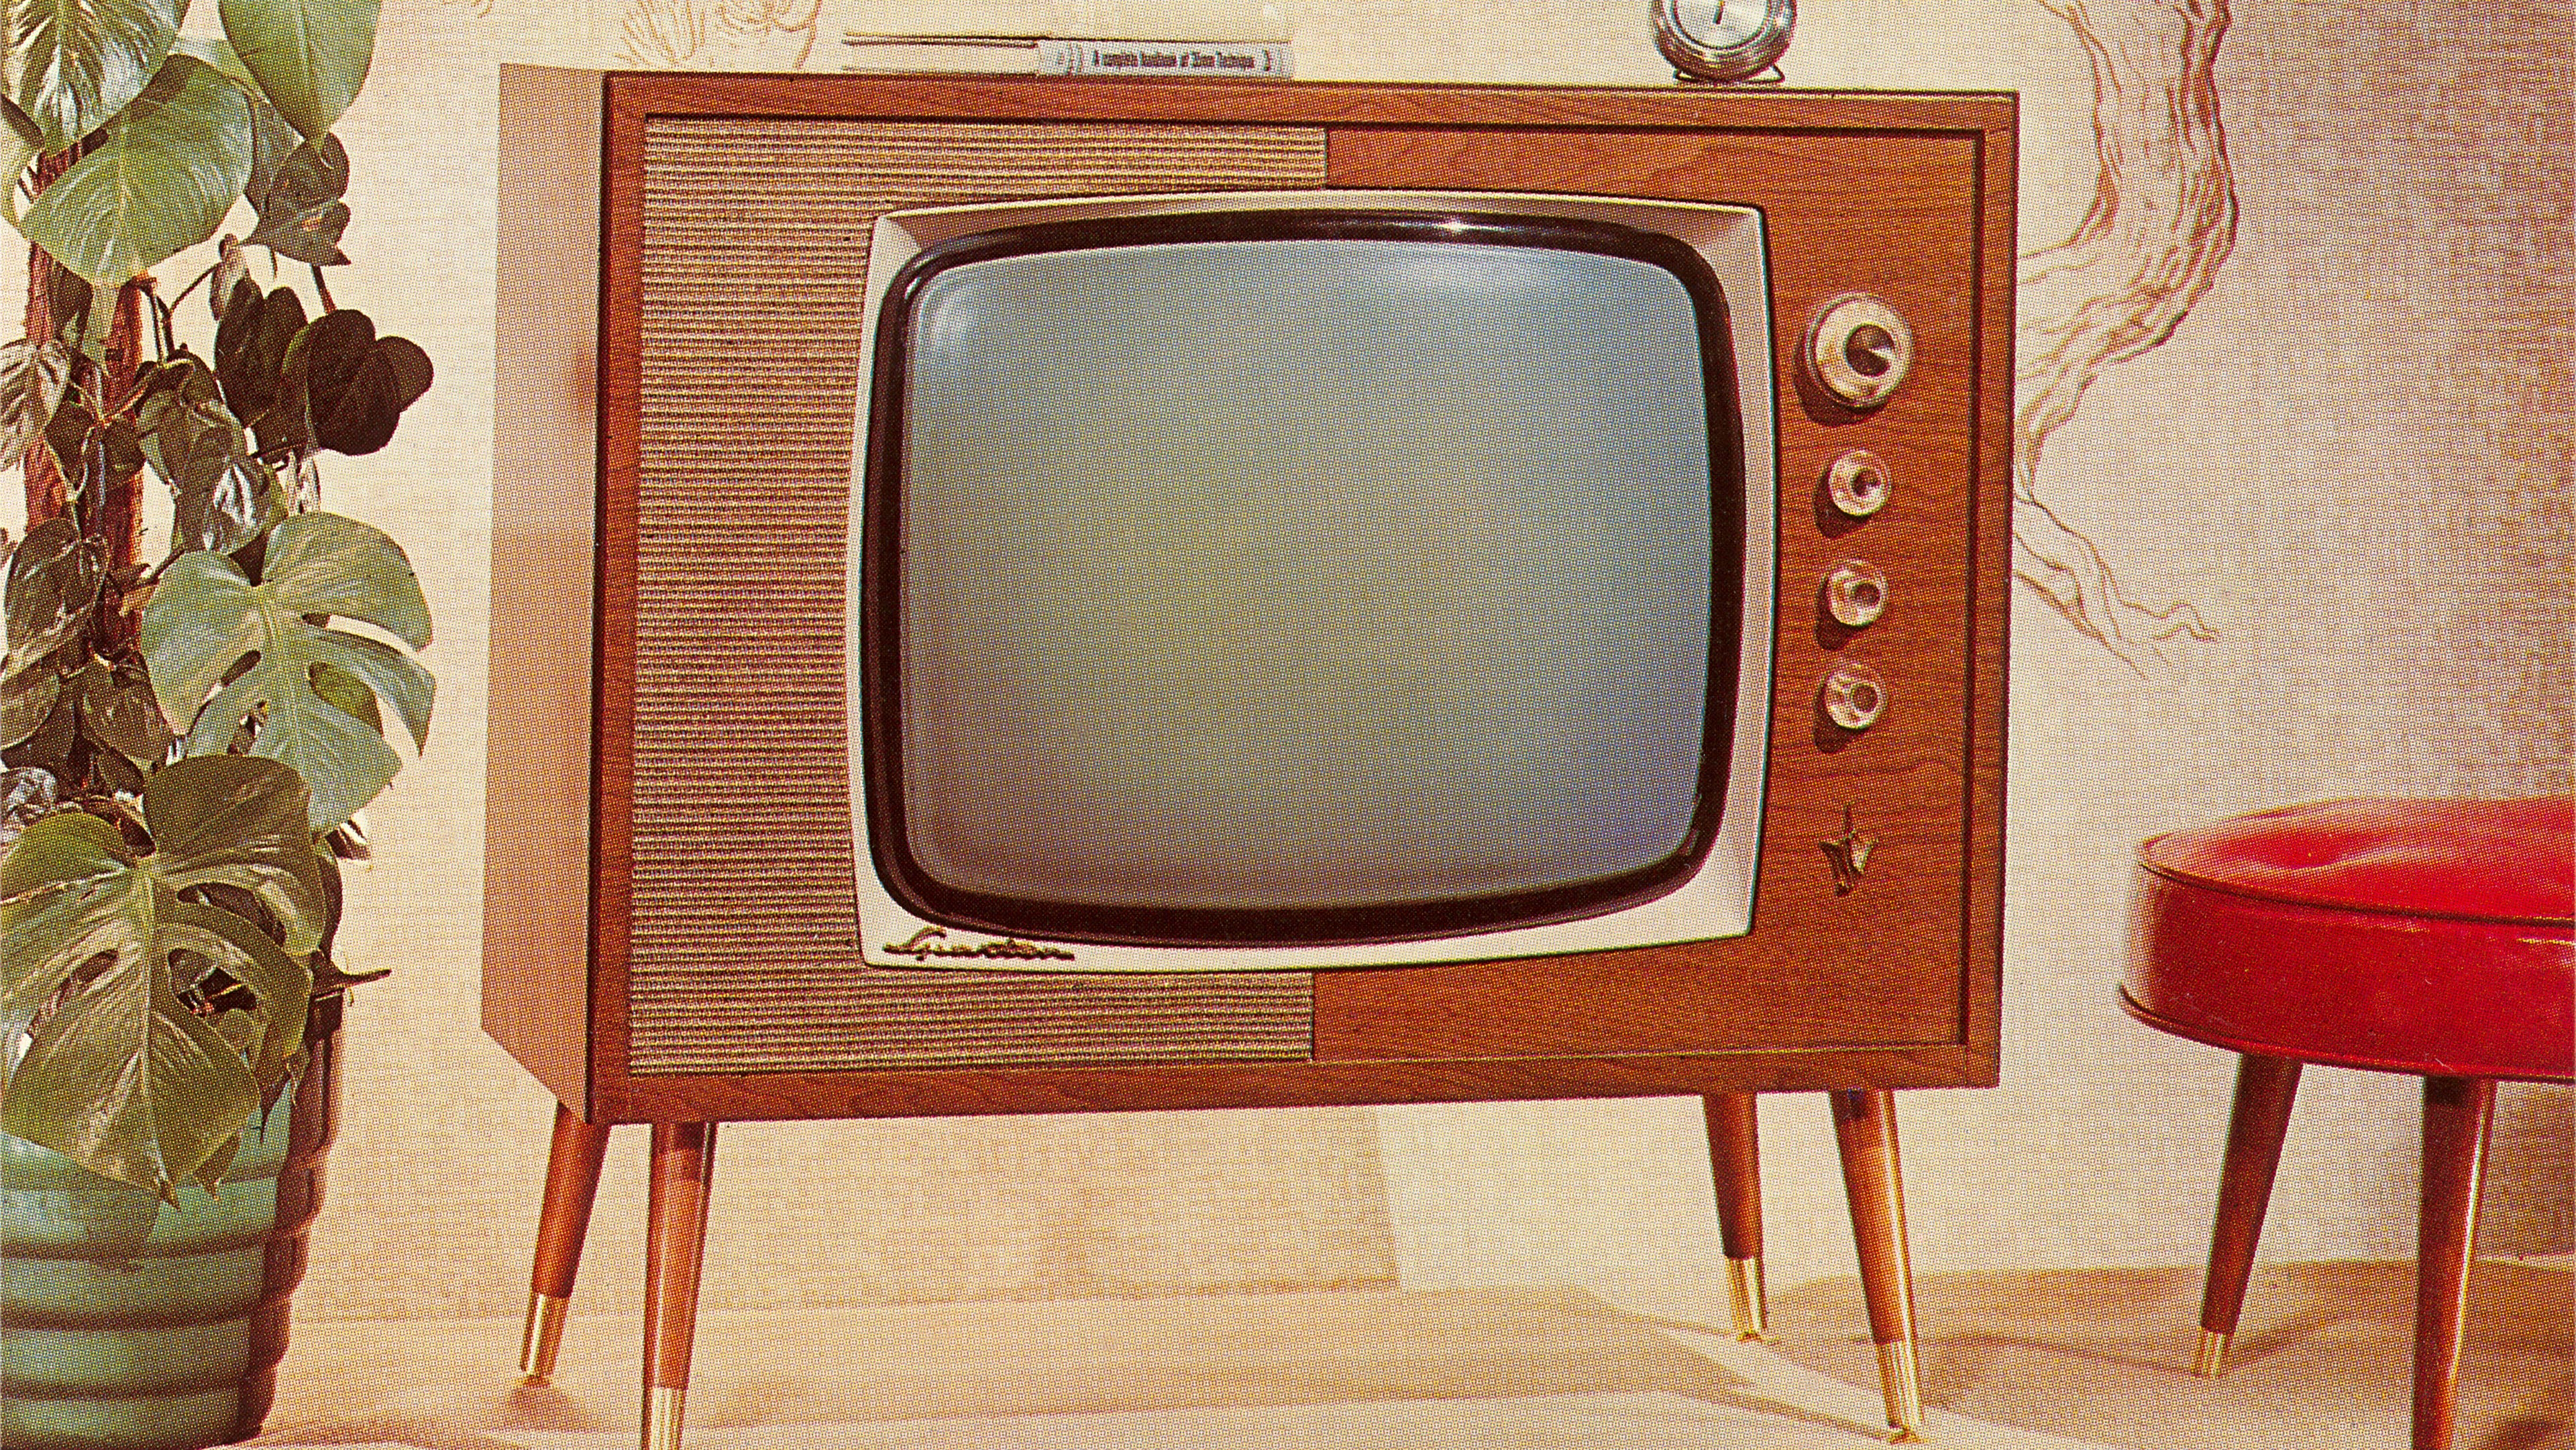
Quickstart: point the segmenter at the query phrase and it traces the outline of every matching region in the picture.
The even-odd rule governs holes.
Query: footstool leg
[[[2428,1076],[2425,1082],[2412,1435],[2413,1450],[2450,1450],[2472,1246],[2479,1212],[2485,1153],[2497,1091],[2493,1080]]]
[[[530,1385],[549,1382],[557,1363],[566,1318],[602,1171],[609,1127],[587,1124],[560,1103],[556,1110],[536,1244],[521,1356],[521,1372]]]
[[[1830,1095],[1873,1340],[1877,1348],[1889,1424],[1898,1442],[1920,1440],[1922,1413],[1910,1273],[1892,1093],[1884,1090],[1836,1091]]]
[[[1750,1092],[1711,1095],[1705,1101],[1723,1249],[1727,1262],[1728,1289],[1734,1331],[1740,1340],[1757,1341],[1767,1336],[1767,1317],[1762,1272],[1763,1244],[1756,1096]]]
[[[2240,1061],[2200,1321],[2202,1331],[2193,1373],[2205,1377],[2219,1376],[2238,1324],[2302,1069],[2295,1060],[2246,1053]]]

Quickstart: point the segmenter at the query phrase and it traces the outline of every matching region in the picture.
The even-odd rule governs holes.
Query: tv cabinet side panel
[[[598,470],[598,362],[601,86],[597,75],[509,66],[500,71],[501,151],[499,175],[492,571],[492,630],[485,842],[483,1026],[565,1104],[587,1114],[591,1087],[590,903],[595,839],[593,742]]]

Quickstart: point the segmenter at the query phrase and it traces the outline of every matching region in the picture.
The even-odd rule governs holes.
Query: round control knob
[[[1825,482],[1830,501],[1839,512],[1852,518],[1865,518],[1875,514],[1885,505],[1892,493],[1894,476],[1879,456],[1867,450],[1851,450],[1836,458],[1828,469]]]
[[[1888,689],[1879,675],[1867,666],[1852,662],[1844,662],[1836,667],[1823,683],[1820,692],[1820,703],[1827,717],[1836,725],[1854,732],[1868,729],[1882,717],[1888,704]]]
[[[1825,608],[1834,620],[1853,629],[1863,628],[1876,621],[1884,613],[1888,598],[1888,581],[1882,570],[1864,561],[1845,560],[1836,564],[1826,577],[1823,594]]]
[[[1915,346],[1910,327],[1891,304],[1865,293],[1850,293],[1834,298],[1817,311],[1807,330],[1802,358],[1811,380],[1842,406],[1860,410],[1875,409],[1889,399],[1910,370]]]

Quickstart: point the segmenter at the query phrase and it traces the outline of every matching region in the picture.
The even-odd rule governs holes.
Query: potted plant
[[[349,977],[332,964],[342,860],[364,854],[357,814],[400,769],[385,717],[424,740],[434,684],[413,656],[431,637],[424,596],[401,549],[379,530],[316,508],[318,455],[378,450],[431,380],[427,355],[333,300],[324,269],[341,265],[348,158],[330,130],[363,85],[374,46],[374,0],[220,0],[220,37],[181,35],[188,0],[0,1],[0,205],[29,244],[27,334],[0,350],[0,455],[24,466],[27,529],[8,549],[0,691],[0,1034],[6,1034],[6,1444],[201,1445],[250,1435],[265,1410],[298,1253],[272,1250],[310,1222],[331,1115],[331,1039]],[[245,200],[257,220],[166,298],[150,271],[209,241]],[[167,488],[168,553],[145,558],[144,502]]]

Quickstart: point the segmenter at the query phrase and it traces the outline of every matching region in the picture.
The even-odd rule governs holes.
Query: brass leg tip
[[[654,1385],[648,1388],[645,1406],[642,1442],[643,1450],[680,1450],[682,1434],[684,1389]]]
[[[2223,1374],[2232,1336],[2204,1328],[2201,1333],[2191,1372],[2200,1378],[2217,1378]]]
[[[1730,1307],[1734,1331],[1739,1341],[1754,1342],[1767,1340],[1767,1309],[1761,1258],[1728,1258],[1726,1265]]]
[[[1919,1377],[1914,1344],[1908,1340],[1877,1345],[1891,1443],[1913,1443],[1922,1440],[1922,1408]]]
[[[568,1299],[532,1292],[526,1318],[520,1361],[523,1384],[541,1386],[549,1384],[557,1364],[569,1308]]]

